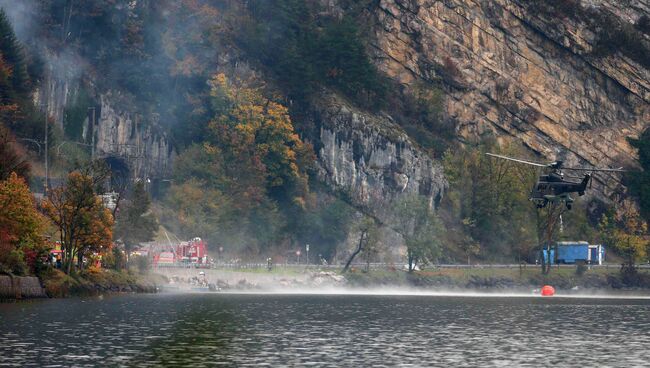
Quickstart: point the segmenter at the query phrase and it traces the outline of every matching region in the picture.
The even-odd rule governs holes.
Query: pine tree
[[[638,196],[641,212],[646,221],[650,221],[650,129],[648,129],[637,139],[629,139],[632,146],[638,149],[639,161],[643,169],[642,173],[635,172],[629,176],[631,190],[634,195]]]
[[[12,72],[10,77],[11,85],[17,96],[11,96],[15,98],[19,96],[24,97],[31,89],[30,80],[25,59],[24,49],[18,40],[11,24],[4,10],[0,8],[0,53],[5,62],[12,66]]]
[[[115,232],[117,239],[121,239],[124,244],[127,256],[140,242],[152,241],[158,228],[158,224],[155,218],[150,212],[151,201],[144,187],[144,183],[141,181],[135,185],[129,202],[121,213],[118,214],[118,220]]]

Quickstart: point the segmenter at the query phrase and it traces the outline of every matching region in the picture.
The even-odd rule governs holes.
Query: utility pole
[[[96,117],[95,112],[96,114],[96,109],[93,105],[93,107],[89,107],[88,110],[92,110],[92,121],[91,126],[92,124],[91,135],[91,160],[94,161],[95,157],[95,134],[96,124],[95,119]]]
[[[45,105],[45,117],[44,121],[45,125],[44,144],[45,147],[44,152],[45,173],[44,194],[45,198],[48,194],[48,181],[49,177],[48,158],[48,107],[46,103]]]

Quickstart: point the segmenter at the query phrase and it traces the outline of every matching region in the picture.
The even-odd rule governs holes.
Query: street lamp
[[[33,139],[27,138],[17,138],[17,140],[20,140],[30,142],[36,144],[38,147],[38,156],[40,156],[41,152],[41,145],[39,141]]]
[[[60,150],[63,145],[67,143],[70,143],[85,146],[93,146],[90,144],[83,143],[72,141],[64,141],[58,145],[56,149],[58,157],[60,154]]]
[[[296,251],[297,260],[298,266],[300,263],[300,259],[301,251],[299,250]]]
[[[310,248],[309,244],[306,244],[306,263],[308,266],[309,262],[309,248]]]
[[[95,156],[95,137],[96,131],[95,133],[96,127],[95,119],[96,117],[96,109],[93,105],[93,107],[88,107],[87,110],[92,110],[92,119],[91,140],[91,160],[95,161],[94,160]]]
[[[44,125],[45,129],[44,138],[44,152],[45,160],[44,158],[45,168],[45,175],[44,192],[44,196],[47,197],[48,195],[48,179],[49,175],[48,158],[48,108],[47,104],[43,104],[44,110],[45,111],[44,116]]]

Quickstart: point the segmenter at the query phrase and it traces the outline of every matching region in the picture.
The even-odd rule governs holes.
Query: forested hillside
[[[364,248],[368,258],[393,262],[407,256],[424,262],[533,261],[540,241],[540,213],[527,199],[539,172],[484,156],[488,151],[540,161],[563,159],[572,165],[624,166],[638,172],[647,168],[650,74],[646,59],[649,48],[648,9],[641,6],[627,12],[603,0],[591,8],[574,1],[529,2],[506,0],[492,2],[416,0],[412,1],[212,0],[24,0],[17,7],[12,0],[0,0],[0,100],[2,180],[13,170],[28,178],[32,191],[41,193],[44,181],[45,129],[47,125],[50,188],[65,182],[68,172],[87,168],[93,160],[102,162],[111,172],[98,192],[118,192],[126,199],[115,213],[116,229],[127,229],[128,214],[150,215],[127,207],[147,196],[153,196],[152,213],[162,227],[182,238],[205,237],[213,252],[222,247],[233,257],[289,257],[309,243],[313,261],[343,262],[372,227],[377,245]],[[648,180],[644,170],[640,175],[603,174],[595,177],[593,190],[566,215],[559,239],[597,241],[613,240],[611,223],[624,234],[642,239],[646,232],[626,225],[650,213]],[[114,239],[131,244],[153,238],[150,230],[136,241],[116,230]],[[404,217],[429,219],[404,223]],[[156,226],[154,220],[143,222],[143,228]],[[604,22],[617,25],[605,32]]]

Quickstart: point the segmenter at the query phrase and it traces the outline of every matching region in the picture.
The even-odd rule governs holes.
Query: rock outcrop
[[[138,178],[154,177],[159,178],[165,178],[171,171],[171,165],[175,154],[166,135],[158,126],[157,121],[146,121],[139,115],[127,110],[119,110],[120,100],[125,98],[114,92],[99,95],[101,106],[97,124],[96,145],[96,156],[101,157],[114,157],[124,160],[128,165],[132,176]]]
[[[419,80],[442,81],[447,89],[446,113],[456,124],[461,139],[474,140],[487,134],[514,137],[548,160],[563,159],[572,164],[608,166],[635,165],[635,152],[625,139],[638,136],[650,120],[650,71],[619,53],[604,57],[591,55],[597,36],[577,20],[567,17],[558,21],[540,12],[532,12],[523,0],[381,0],[374,11],[374,50],[379,68],[402,85],[409,86]],[[598,0],[588,6],[602,6],[630,23],[649,10],[645,0],[630,0],[627,7],[621,7],[618,1]],[[623,190],[618,176],[599,174],[593,185],[602,198],[616,200]]]
[[[318,138],[315,146],[318,158],[319,178],[332,189],[341,193],[359,208],[383,221],[390,221],[392,213],[391,206],[401,198],[414,194],[425,195],[433,206],[440,200],[448,184],[440,164],[434,161],[423,151],[394,123],[387,117],[376,116],[355,108],[333,95],[327,95],[319,99],[315,119],[319,129]]]
[[[146,118],[139,114],[137,109],[129,99],[118,91],[101,91],[91,82],[81,77],[80,73],[85,69],[83,59],[75,55],[47,53],[45,69],[45,76],[34,93],[34,101],[42,110],[46,110],[49,118],[59,129],[63,129],[66,109],[76,105],[80,89],[83,89],[90,93],[97,104],[95,108],[96,113],[95,148],[96,157],[100,159],[119,159],[128,167],[129,175],[140,178],[164,178],[169,175],[173,158],[175,154],[166,133],[153,117]],[[83,125],[83,144],[93,143],[91,119],[86,118]]]
[[[65,108],[69,107],[77,94],[80,84],[80,79],[79,72],[83,67],[83,59],[74,54],[65,52],[56,53],[46,49],[42,51],[43,53],[43,60],[47,60],[44,66],[44,77],[37,87],[34,91],[34,104],[42,110],[46,110],[48,117],[58,128],[63,129]]]

